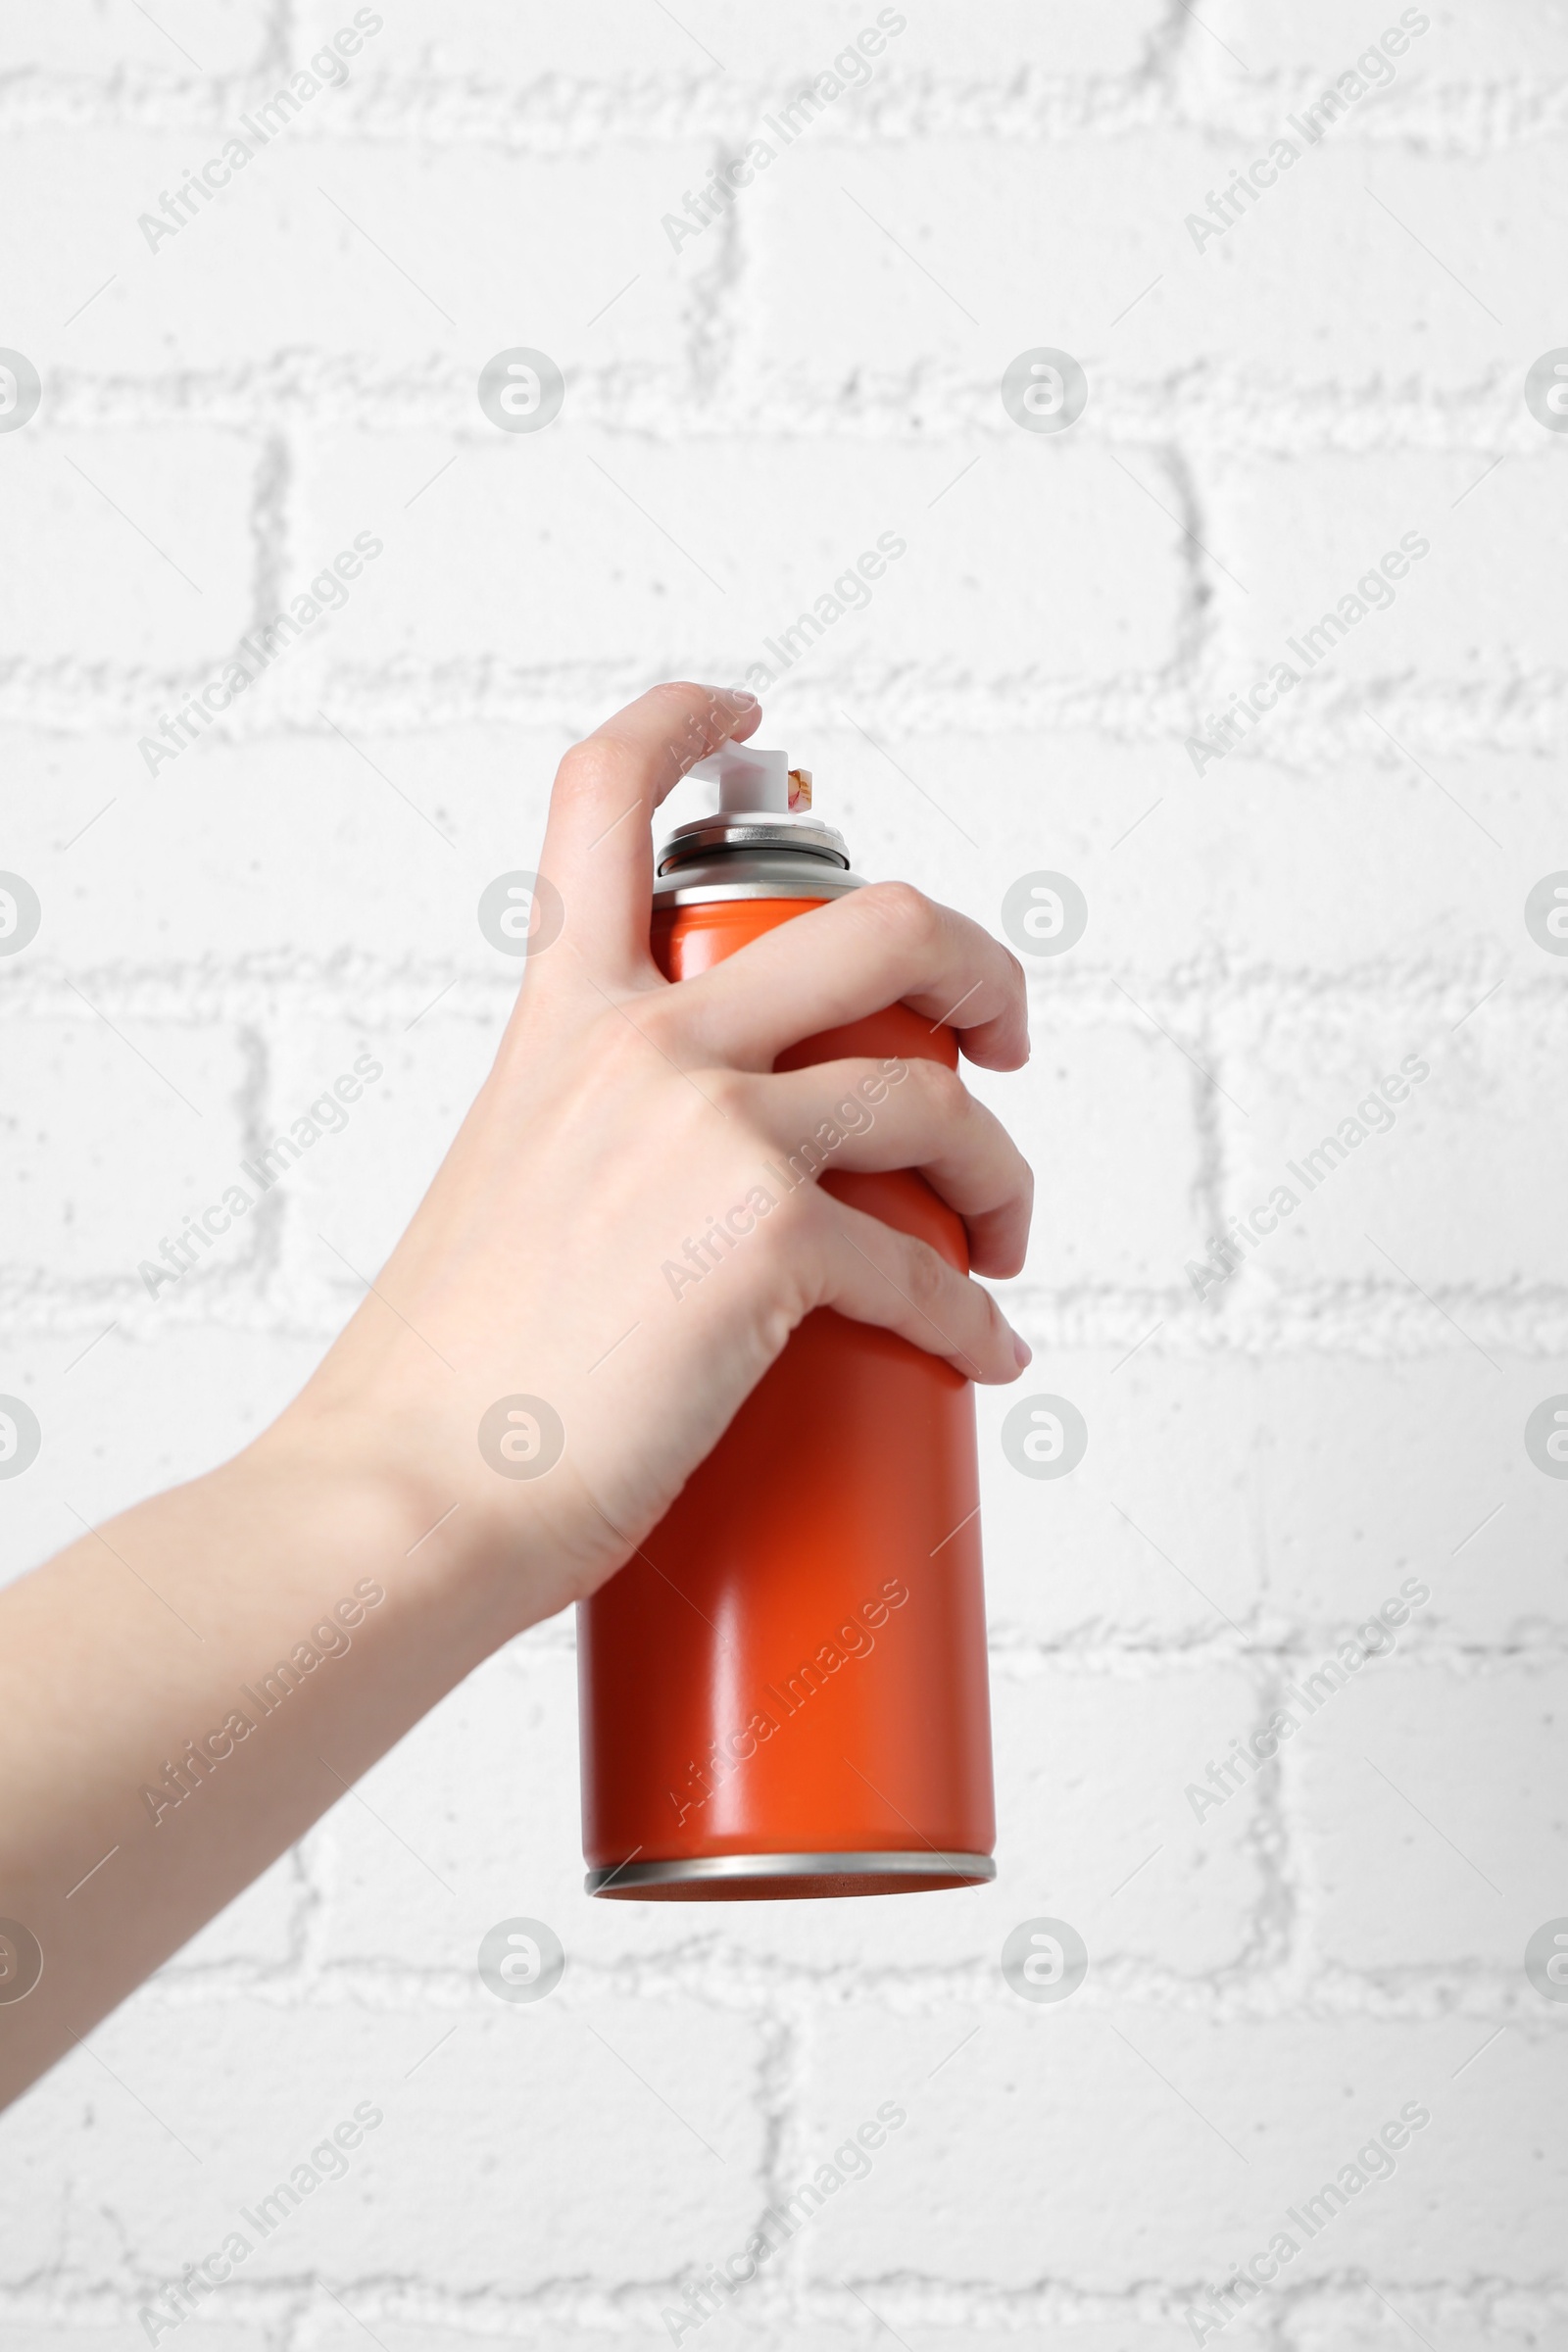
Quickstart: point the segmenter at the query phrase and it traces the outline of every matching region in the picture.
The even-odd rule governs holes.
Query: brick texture
[[[243,172],[166,238],[141,222],[353,23],[347,0],[64,0],[0,9],[0,204],[10,230],[0,343],[38,368],[39,414],[0,443],[7,533],[0,600],[0,863],[38,891],[39,936],[0,969],[0,1388],[33,1403],[46,1449],[0,1496],[8,1574],[135,1495],[223,1458],[293,1392],[416,1201],[492,1054],[515,974],[475,923],[485,883],[532,860],[554,762],[573,736],[657,676],[776,670],[763,733],[807,758],[865,874],[903,874],[994,926],[1018,877],[1065,871],[1090,906],[1078,945],[1029,964],[1036,1051],[1021,1078],[978,1079],[1038,1168],[1036,1245],[1007,1303],[1037,1349],[1021,1391],[979,1399],[1001,1833],[995,1887],[837,1907],[599,1905],[580,1890],[572,1623],[542,1626],[482,1669],[8,2118],[0,2352],[75,2352],[145,2339],[144,2309],[361,2100],[386,2121],[177,2332],[182,2352],[456,2352],[666,2341],[683,2285],[726,2259],[884,2101],[908,2119],[702,2333],[703,2344],[849,2352],[891,2331],[912,2352],[1167,2352],[1211,2335],[1217,2292],[1408,2101],[1433,2119],[1224,2324],[1233,2352],[1566,2352],[1564,2026],[1523,1970],[1529,1936],[1568,1908],[1562,1778],[1568,1491],[1526,1455],[1526,1415],[1568,1388],[1563,969],[1526,931],[1526,894],[1568,860],[1561,808],[1563,451],[1524,404],[1524,370],[1559,341],[1568,35],[1545,0],[1470,11],[1229,0],[987,6],[409,0],[295,108]],[[137,1268],[364,1050],[383,1077],[178,1284],[149,1292]],[[227,710],[151,764],[140,748],[364,531],[383,550]],[[883,45],[698,235],[666,219],[881,19]],[[476,1977],[479,1938],[514,1915],[553,1925],[568,1971],[546,2005],[503,2009]],[[1430,1075],[1245,1249],[1223,1243],[1407,1055]],[[514,344],[551,353],[567,388],[549,432],[501,434],[474,397],[483,363]],[[1000,397],[1006,363],[1040,345],[1080,359],[1090,399],[1067,434],[1021,432]],[[1040,1918],[1075,1926],[1091,1965],[1065,2004],[1019,2000],[998,1964],[1008,1932]],[[1021,1478],[1001,1426],[1023,1394],[1067,1396],[1091,1433],[1068,1478]],[[765,652],[882,532],[906,542],[871,596],[781,662]],[[1298,122],[1390,28],[1420,16],[1395,69],[1309,140]],[[1289,650],[1412,532],[1430,548],[1306,662]],[[1286,134],[1296,162],[1210,236],[1191,221]],[[1380,1656],[1346,1646],[1412,1584],[1426,1592]],[[1232,714],[1277,662],[1300,681],[1246,724]],[[1284,1711],[1292,1736],[1243,1770],[1236,1755]]]

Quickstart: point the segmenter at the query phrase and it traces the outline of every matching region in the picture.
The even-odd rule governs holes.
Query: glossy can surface
[[[904,1891],[975,1883],[993,1876],[994,1815],[973,1392],[957,1372],[896,1336],[820,1309],[807,1318],[638,1554],[578,1611],[584,1836],[589,1891],[637,1899],[710,1900]],[[656,910],[654,952],[670,979],[692,976],[778,923],[810,911],[816,898],[729,896]],[[962,1223],[915,1173],[839,1174],[819,1179],[844,1200],[928,1241],[957,1266],[967,1266]],[[898,1006],[792,1049],[780,1068],[854,1055],[958,1059],[954,1035]]]

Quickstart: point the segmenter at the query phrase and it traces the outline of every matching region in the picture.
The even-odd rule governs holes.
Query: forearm
[[[437,1700],[528,1618],[525,1568],[504,1578],[475,1578],[448,1527],[427,1535],[421,1496],[381,1476],[333,1468],[327,1449],[277,1432],[222,1469],[124,1512],[0,1594],[0,1706],[6,1785],[0,1827],[0,1911],[31,1932],[43,1953],[42,1978],[24,1999],[0,2002],[0,2100],[12,2097],[277,1857]]]

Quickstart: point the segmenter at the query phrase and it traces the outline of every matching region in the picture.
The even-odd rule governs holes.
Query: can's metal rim
[[[659,850],[655,865],[661,875],[715,855],[730,856],[739,853],[816,858],[844,870],[850,868],[850,856],[842,833],[811,813],[719,812],[695,818],[677,827]]]
[[[756,1853],[644,1861],[592,1869],[585,1874],[584,1890],[591,1896],[606,1891],[612,1883],[617,1890],[644,1886],[802,1877],[959,1877],[980,1883],[996,1878],[995,1858],[983,1854],[898,1850],[861,1852]]]
[[[861,880],[852,874],[835,872],[824,865],[820,876],[742,882],[709,883],[687,881],[674,888],[675,877],[670,877],[654,888],[655,907],[751,900],[797,899],[830,901],[864,886]]]

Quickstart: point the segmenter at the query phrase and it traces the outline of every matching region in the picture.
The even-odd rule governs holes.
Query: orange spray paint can
[[[973,1391],[959,1373],[897,1336],[820,1309],[807,1317],[664,1518],[624,1567],[578,1610],[584,1833],[588,1892],[625,1899],[721,1900],[908,1892],[989,1881],[995,1831]],[[732,745],[698,770],[720,783],[720,811],[680,827],[660,853],[653,921],[654,954],[671,981],[698,973],[771,928],[859,886],[841,837],[809,811],[809,782],[778,753]],[[817,1179],[846,1200],[924,1239],[966,1270],[962,1222],[915,1173],[832,1172]],[[898,1006],[801,1044],[779,1058],[781,1069],[848,1056],[958,1060],[955,1033]],[[765,1181],[777,1195],[811,1175],[783,1154]]]

